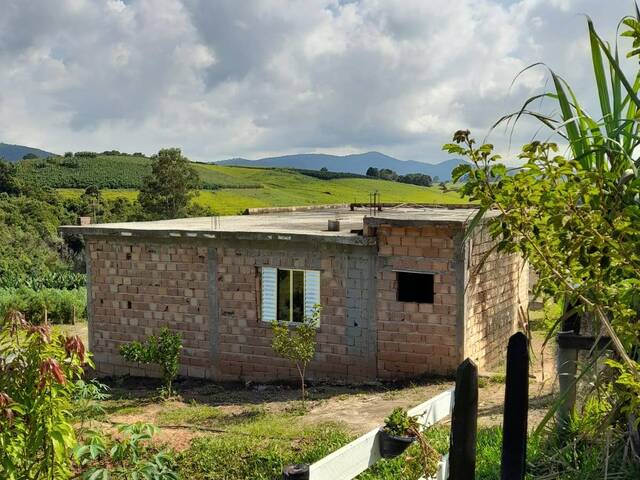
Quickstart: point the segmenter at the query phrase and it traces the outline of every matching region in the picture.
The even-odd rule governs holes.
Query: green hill
[[[0,158],[4,159],[10,162],[16,162],[22,159],[24,155],[30,154],[40,158],[48,157],[55,154],[36,148],[20,145],[0,143]]]
[[[321,179],[299,171],[275,168],[240,167],[194,163],[194,167],[199,174],[205,189],[196,197],[195,202],[210,207],[220,214],[238,214],[248,208],[282,206],[368,202],[370,192],[378,191],[382,202],[433,203],[465,203],[456,192],[443,193],[438,187],[424,187],[362,177]],[[144,176],[150,173],[150,161],[147,157],[133,156],[98,155],[94,158],[84,157],[25,160],[18,163],[19,176],[25,180],[58,189],[64,196],[79,196],[87,186],[94,185],[103,190],[103,195],[107,198],[123,197],[134,200]]]
[[[94,185],[101,189],[136,189],[140,187],[145,176],[151,173],[151,160],[147,157],[128,155],[99,155],[95,157],[52,157],[45,159],[24,160],[18,163],[18,175],[22,178],[33,183],[54,188],[84,188]],[[259,184],[240,181],[233,177],[215,170],[216,167],[203,164],[193,163],[199,173],[205,189],[227,188],[259,188]]]

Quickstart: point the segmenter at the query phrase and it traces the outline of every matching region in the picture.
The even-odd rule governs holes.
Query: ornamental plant
[[[8,480],[66,478],[71,475],[70,462],[71,452],[76,444],[76,438],[72,424],[72,397],[75,383],[83,376],[83,365],[92,365],[78,336],[70,337],[54,332],[49,324],[33,325],[27,322],[21,313],[12,310],[6,314],[0,329],[0,478]]]
[[[497,250],[522,254],[540,276],[538,288],[558,301],[574,307],[569,313],[587,314],[595,320],[594,330],[610,336],[614,354],[595,352],[605,356],[607,368],[601,371],[594,395],[610,406],[607,417],[612,425],[626,418],[629,454],[624,457],[640,460],[640,433],[637,420],[640,416],[640,270],[640,181],[637,148],[640,144],[640,68],[640,13],[636,7],[636,15],[621,20],[622,36],[632,39],[633,46],[627,55],[635,64],[622,66],[617,44],[611,45],[601,40],[590,19],[587,25],[599,112],[594,115],[588,113],[565,80],[554,71],[549,71],[553,87],[551,91],[529,98],[518,112],[505,117],[498,122],[517,122],[523,116],[533,117],[549,130],[553,138],[524,145],[518,157],[522,166],[509,169],[494,152],[491,144],[477,144],[467,129],[454,133],[453,142],[443,147],[448,153],[467,158],[470,162],[456,168],[453,173],[454,181],[465,180],[461,192],[480,204],[480,210],[472,224],[478,223],[488,210],[499,211],[499,216],[487,219]],[[551,100],[557,114],[552,116],[529,109],[542,100]]]
[[[154,364],[159,366],[162,372],[163,390],[164,395],[169,396],[173,394],[172,384],[178,373],[179,360],[180,352],[182,348],[181,337],[179,333],[175,333],[164,326],[160,331],[158,336],[151,336],[143,343],[136,341],[120,346],[120,353],[125,360],[145,364]]]
[[[295,364],[300,377],[301,387],[301,397],[303,405],[305,401],[305,374],[308,363],[313,359],[316,349],[316,337],[319,324],[321,309],[320,305],[315,305],[311,315],[305,317],[302,323],[298,324],[292,324],[289,322],[283,322],[273,321],[272,326],[273,337],[272,340],[272,348],[279,356],[288,360]]]
[[[385,420],[383,428],[389,435],[396,436],[416,436],[416,432],[418,432],[418,425],[415,417],[409,416],[406,410],[400,407],[396,407],[392,412]]]

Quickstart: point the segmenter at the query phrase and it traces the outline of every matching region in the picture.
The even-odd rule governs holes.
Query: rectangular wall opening
[[[432,304],[434,301],[434,275],[427,273],[403,272],[396,272],[397,278],[397,300],[401,302],[425,303]]]

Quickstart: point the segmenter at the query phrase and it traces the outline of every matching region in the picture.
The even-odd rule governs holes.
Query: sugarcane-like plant
[[[622,413],[629,417],[628,437],[636,458],[640,458],[640,445],[637,421],[640,416],[640,372],[638,363],[640,344],[640,181],[636,148],[640,145],[639,97],[640,83],[640,13],[636,7],[636,16],[623,18],[621,35],[632,39],[633,47],[626,56],[636,63],[632,80],[627,77],[616,44],[612,46],[602,40],[589,18],[587,25],[595,82],[600,112],[594,115],[586,111],[567,82],[556,72],[549,69],[553,90],[528,98],[520,110],[499,120],[496,125],[512,122],[515,126],[523,116],[533,117],[549,128],[551,138],[524,145],[519,156],[524,165],[509,170],[487,142],[478,146],[468,130],[456,131],[452,143],[443,146],[447,152],[468,158],[470,163],[454,169],[454,180],[465,179],[461,192],[479,203],[481,208],[473,223],[478,223],[489,209],[500,211],[500,215],[488,220],[498,250],[523,254],[540,276],[538,288],[558,300],[574,306],[578,313],[588,312],[595,320],[594,328],[611,337],[614,354],[607,356],[598,394],[610,408],[610,420]],[[530,109],[540,100],[551,100],[557,108],[554,117]]]

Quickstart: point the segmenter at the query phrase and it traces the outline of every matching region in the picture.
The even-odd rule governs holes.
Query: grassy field
[[[209,182],[223,181],[231,187],[214,190],[202,190],[194,202],[208,206],[221,215],[238,214],[248,208],[365,202],[369,202],[369,193],[378,191],[382,202],[439,203],[453,204],[466,202],[455,192],[443,192],[437,187],[424,187],[381,180],[358,178],[347,178],[323,180],[286,170],[215,166],[196,164],[201,176],[207,176]],[[138,195],[136,189],[104,189],[103,194],[108,200],[120,197],[132,200]],[[72,197],[81,195],[83,189],[60,188],[59,191],[63,196]],[[242,188],[242,185],[254,185],[250,188]]]

